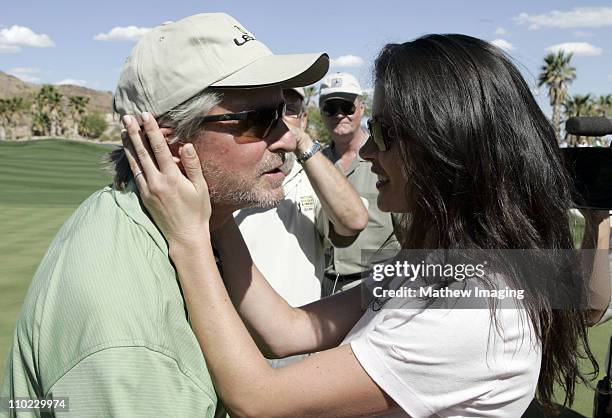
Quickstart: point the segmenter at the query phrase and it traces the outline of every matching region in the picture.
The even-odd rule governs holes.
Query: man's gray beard
[[[270,192],[266,193],[256,187],[258,178],[248,182],[236,177],[233,173],[226,173],[216,168],[208,167],[205,176],[206,178],[214,181],[215,187],[211,190],[209,187],[210,198],[213,205],[218,204],[231,207],[235,210],[250,207],[256,207],[269,208],[277,206],[284,198],[284,193],[280,193],[276,196]]]

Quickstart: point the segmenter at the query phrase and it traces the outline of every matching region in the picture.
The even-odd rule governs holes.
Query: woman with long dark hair
[[[547,272],[550,277],[529,277],[519,274],[489,276],[491,286],[501,283],[509,289],[524,290],[524,298],[504,301],[504,306],[488,305],[488,309],[460,309],[442,304],[435,309],[389,305],[389,300],[361,303],[374,284],[371,279],[361,286],[300,308],[291,308],[271,289],[252,262],[236,225],[230,218],[216,231],[209,230],[210,208],[206,183],[192,144],[184,144],[179,153],[186,176],[176,166],[152,117],[143,126],[161,170],[151,162],[136,123],[130,117],[124,120],[132,144],[126,143],[132,171],[145,171],[135,179],[144,202],[168,240],[169,252],[178,272],[193,327],[220,397],[233,416],[448,416],[519,417],[536,394],[543,404],[551,404],[554,383],[562,384],[570,404],[580,375],[577,358],[582,349],[592,361],[586,336],[589,312],[576,305],[560,310],[547,292],[552,282],[556,296],[572,291],[578,301],[586,299],[587,281],[556,267]],[[376,58],[373,117],[369,122],[371,136],[360,152],[378,175],[379,209],[406,214],[395,230],[404,249],[479,250],[534,250],[544,266],[553,266],[560,252],[573,249],[567,212],[570,207],[570,182],[562,164],[554,133],[518,71],[500,50],[483,41],[463,35],[429,35],[408,43],[387,45]],[[283,369],[271,369],[263,357],[283,357],[303,353],[317,353]],[[212,244],[222,261],[222,276],[217,266]],[[587,229],[595,233],[592,219]]]

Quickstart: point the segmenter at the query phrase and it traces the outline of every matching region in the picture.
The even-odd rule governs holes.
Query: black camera
[[[569,170],[575,182],[577,194],[574,198],[574,203],[578,207],[597,209],[612,209],[612,149],[599,147],[595,148],[565,148],[561,150]],[[604,117],[573,117],[566,121],[565,128],[568,133],[579,136],[590,136],[601,137],[612,133],[612,120]]]
[[[577,193],[573,196],[573,200],[576,207],[582,208],[603,209],[612,209],[612,148],[588,148],[565,148],[561,149],[567,168],[574,181],[575,187]]]

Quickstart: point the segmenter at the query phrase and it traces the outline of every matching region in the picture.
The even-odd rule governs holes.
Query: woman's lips
[[[378,175],[378,179],[376,183],[376,188],[379,189],[383,188],[385,185],[389,183],[389,179],[387,177],[380,175]]]
[[[390,179],[387,177],[373,171],[373,170],[371,171],[377,175],[377,177],[376,188],[379,189],[383,188],[388,182],[389,184]]]

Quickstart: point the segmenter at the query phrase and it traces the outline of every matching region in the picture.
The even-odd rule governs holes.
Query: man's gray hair
[[[208,90],[203,90],[202,92],[179,105],[157,118],[158,125],[161,127],[166,127],[174,129],[174,135],[168,143],[173,144],[179,142],[191,142],[202,132],[204,128],[199,118],[206,115],[217,105],[221,102],[222,94]],[[115,174],[113,183],[116,188],[123,191],[133,177],[123,146],[112,151],[108,156],[109,167]]]
[[[208,114],[214,107],[220,103],[222,94],[205,90],[204,91],[172,109],[157,119],[159,126],[172,127],[175,131],[175,135],[169,143],[184,142],[191,142],[203,129],[200,117]]]

